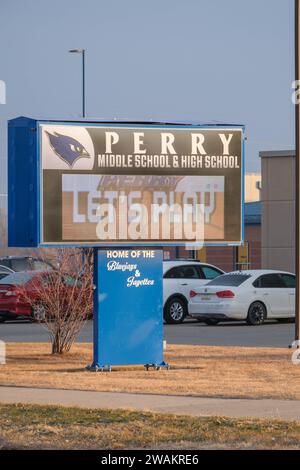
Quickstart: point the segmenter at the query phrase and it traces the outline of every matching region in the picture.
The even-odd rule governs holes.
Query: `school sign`
[[[94,354],[91,370],[110,370],[112,365],[129,364],[143,364],[147,367],[166,367],[163,358],[163,303],[162,299],[163,281],[163,257],[162,246],[186,244],[190,246],[240,244],[243,239],[243,172],[244,126],[125,123],[81,121],[45,121],[21,117],[9,121],[8,138],[8,202],[9,246],[19,247],[66,246],[79,247],[94,246]]]
[[[9,219],[9,246],[22,246],[66,245],[75,246],[155,245],[206,244],[239,244],[243,238],[243,154],[244,130],[243,126],[205,125],[168,125],[85,122],[39,121],[26,118],[19,118],[9,121]]]

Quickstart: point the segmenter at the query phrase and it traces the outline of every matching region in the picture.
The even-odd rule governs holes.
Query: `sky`
[[[7,93],[5,105],[0,104],[0,208],[6,205],[7,179],[7,145],[6,138],[7,120],[21,115],[44,118],[79,118],[81,114],[81,64],[79,55],[67,53],[70,48],[86,48],[86,117],[104,119],[123,118],[151,120],[218,122],[245,124],[247,134],[246,157],[246,172],[260,172],[259,151],[294,149],[294,110],[291,98],[291,84],[294,79],[294,0],[84,0],[0,0],[0,80],[5,80]]]

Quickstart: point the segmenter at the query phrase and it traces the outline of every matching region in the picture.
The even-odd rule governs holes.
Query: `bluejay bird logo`
[[[90,158],[89,154],[85,148],[80,142],[73,138],[69,136],[63,135],[56,132],[52,134],[47,131],[45,131],[48,136],[50,144],[55,153],[65,162],[72,168],[76,161],[81,158]]]

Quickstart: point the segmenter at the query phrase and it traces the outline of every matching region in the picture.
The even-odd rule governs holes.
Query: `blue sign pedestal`
[[[166,366],[163,360],[163,284],[162,273],[163,253],[161,249],[138,249],[122,248],[100,249],[94,248],[94,282],[95,286],[94,299],[94,354],[93,363],[88,369],[93,370],[111,370],[112,365],[145,365],[147,368],[151,366],[158,368]]]

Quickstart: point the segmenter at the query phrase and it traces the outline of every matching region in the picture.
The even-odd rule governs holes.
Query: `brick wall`
[[[236,269],[236,247],[206,247],[206,262],[215,265],[228,272]],[[247,225],[245,228],[245,241],[248,241],[249,245],[249,257],[250,269],[261,269],[261,225]],[[177,251],[179,255],[178,258],[191,258],[193,253],[184,249],[184,247],[180,247]],[[176,251],[175,247],[169,247],[164,249],[165,252],[169,252],[171,260],[176,258]]]

